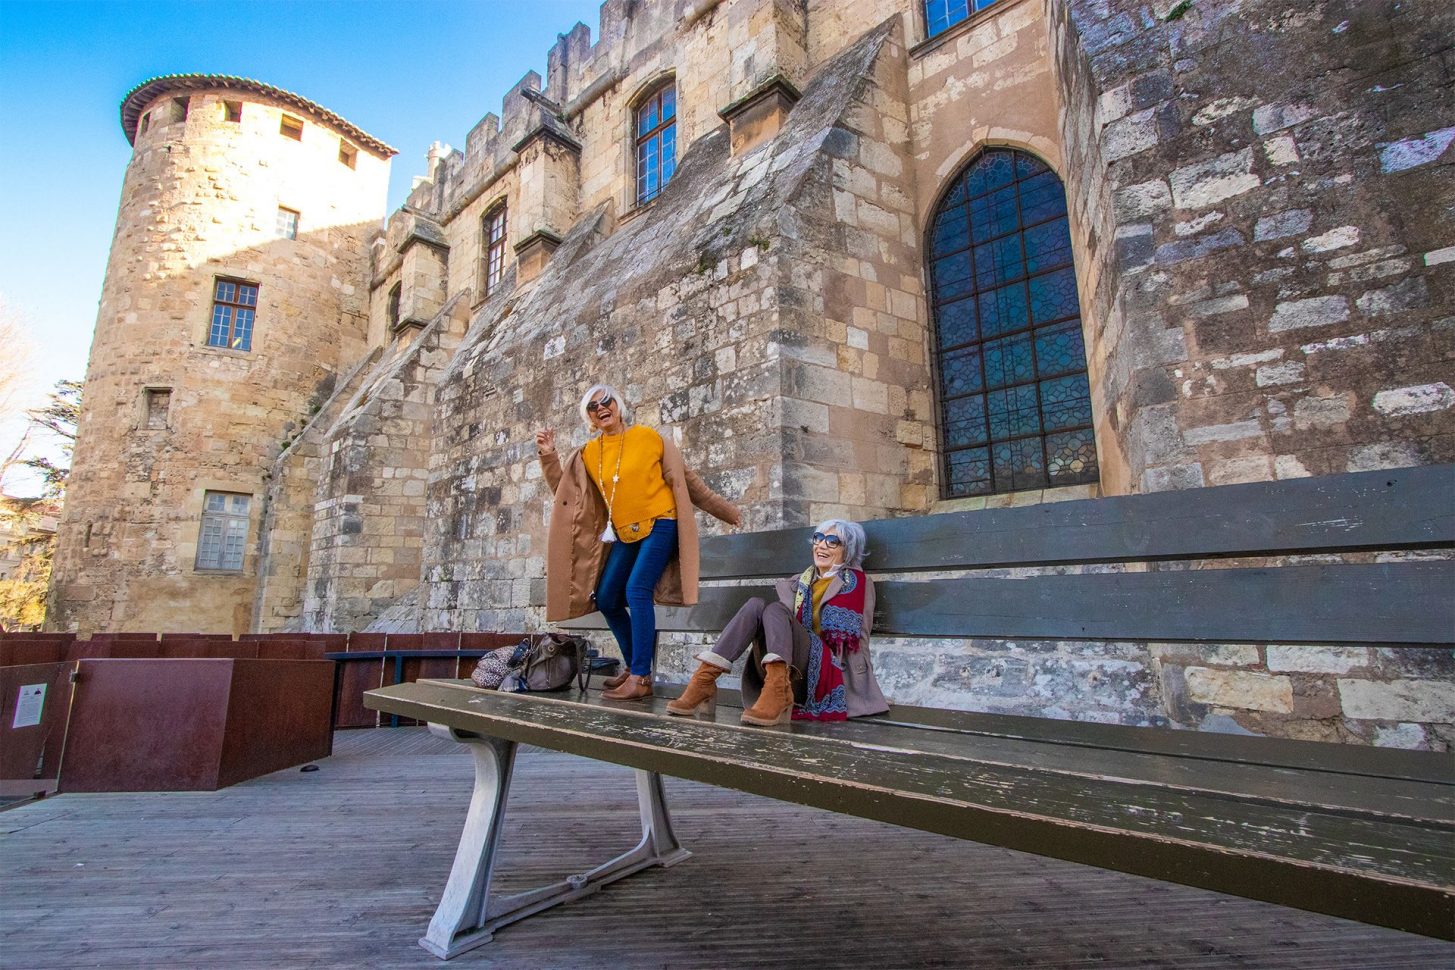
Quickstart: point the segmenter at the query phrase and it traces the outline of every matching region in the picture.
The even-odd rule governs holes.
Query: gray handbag
[[[522,664],[504,678],[497,689],[508,692],[544,692],[561,690],[570,686],[573,679],[577,681],[578,689],[584,690],[589,671],[585,661],[589,641],[583,637],[557,633],[549,633],[539,638],[532,644]]]

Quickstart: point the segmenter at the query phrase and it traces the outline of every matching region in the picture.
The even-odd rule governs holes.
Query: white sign
[[[40,725],[41,723],[47,684],[24,685],[20,687],[11,729]]]

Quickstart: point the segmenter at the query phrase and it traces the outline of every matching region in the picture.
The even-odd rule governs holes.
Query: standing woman
[[[547,557],[547,621],[556,622],[601,610],[626,662],[626,671],[606,681],[605,699],[634,700],[652,696],[651,673],[656,637],[654,602],[685,606],[697,603],[699,567],[697,526],[692,511],[694,506],[735,527],[741,522],[737,507],[713,491],[686,466],[676,446],[651,428],[633,424],[618,391],[611,385],[595,384],[583,396],[579,410],[584,424],[598,434],[561,464],[552,428],[537,430],[535,438],[543,473],[555,496],[549,529]]]

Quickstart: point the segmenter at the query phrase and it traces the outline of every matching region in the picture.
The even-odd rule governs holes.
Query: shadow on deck
[[[1455,966],[1455,946],[1425,938],[810,809],[667,778],[675,830],[694,857],[669,870],[648,870],[587,899],[506,928],[492,942],[447,964],[518,968],[979,967],[1378,968]],[[449,870],[472,785],[472,759],[457,745],[408,729],[342,732],[318,772],[283,771],[213,793],[65,795],[0,812],[0,964],[15,968],[130,967],[445,967],[417,946]],[[586,869],[633,844],[639,836],[635,784],[628,769],[532,749],[518,761],[497,885],[510,892]]]

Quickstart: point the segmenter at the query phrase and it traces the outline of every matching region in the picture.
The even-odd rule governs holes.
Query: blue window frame
[[[671,81],[654,91],[635,111],[636,205],[644,204],[655,198],[671,178],[675,170],[675,133],[676,111],[675,84]]]
[[[1014,149],[991,149],[976,155],[956,177],[934,214],[928,242],[931,307],[934,320],[945,497],[961,497],[1098,481],[1098,469],[1079,304],[1063,188],[1058,176],[1036,157]]]
[[[927,38],[933,38],[950,27],[968,18],[972,14],[990,6],[998,0],[924,0],[924,6],[927,34]]]
[[[207,342],[208,346],[244,351],[250,351],[258,297],[258,284],[218,277],[215,281],[214,302]]]
[[[484,216],[482,223],[483,245],[485,253],[485,272],[484,293],[487,297],[495,292],[503,275],[506,246],[507,207],[505,203],[501,203]]]

